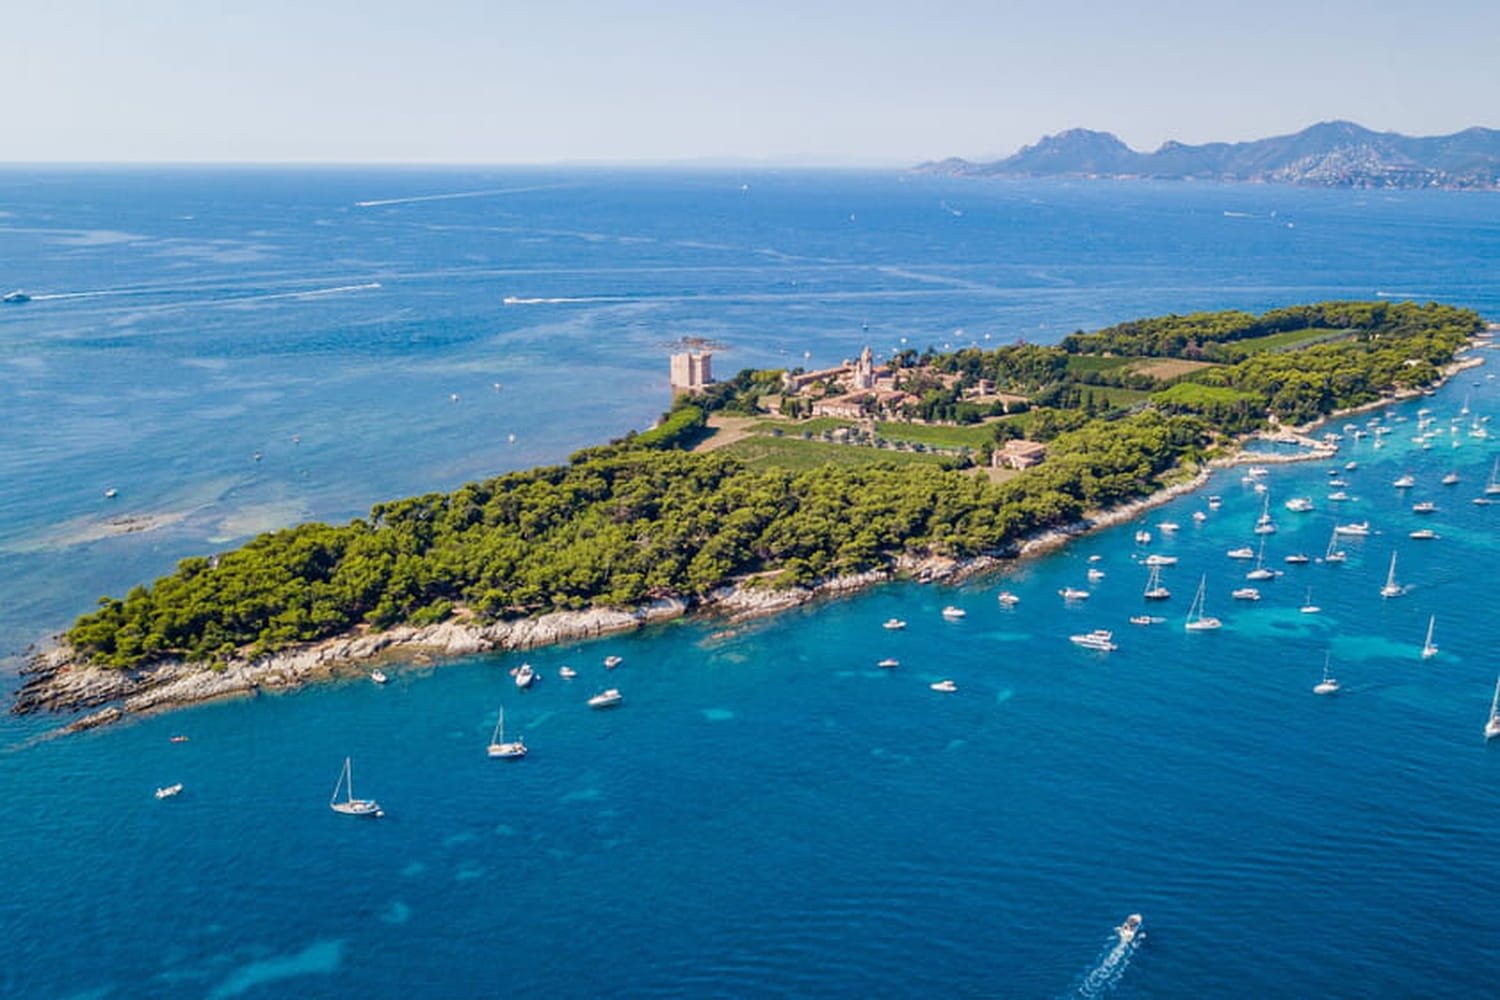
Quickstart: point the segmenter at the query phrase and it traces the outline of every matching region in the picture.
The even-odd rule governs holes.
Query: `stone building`
[[[711,354],[707,352],[685,352],[672,354],[670,360],[670,384],[674,394],[702,392],[707,384],[713,381],[711,371]]]

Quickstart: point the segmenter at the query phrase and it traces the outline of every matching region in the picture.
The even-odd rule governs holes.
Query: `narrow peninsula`
[[[878,362],[869,354],[822,372],[745,370],[722,382],[709,381],[706,359],[684,361],[682,393],[655,428],[577,452],[564,464],[510,473],[453,490],[384,503],[344,526],[313,523],[261,535],[234,551],[182,560],[173,573],[100,603],[29,664],[12,710],[81,712],[68,728],[88,728],[132,713],[310,680],[382,655],[452,655],[569,641],[700,611],[757,613],[896,577],[931,579],[1000,566],[1028,540],[1196,481],[1211,460],[1232,456],[1242,435],[1301,424],[1434,385],[1485,326],[1476,312],[1447,305],[1382,302],[1320,302],[1253,315],[1237,311],[1141,318],[1044,347],[1020,342],[991,350],[905,351]]]

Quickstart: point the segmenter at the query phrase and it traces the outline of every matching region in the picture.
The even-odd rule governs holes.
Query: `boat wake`
[[[1077,982],[1074,989],[1065,996],[1073,1000],[1099,1000],[1109,994],[1121,981],[1145,935],[1142,931],[1127,939],[1116,935],[1100,955],[1094,967]]]
[[[355,207],[364,208],[433,201],[483,197],[553,190],[575,186],[570,184],[550,184],[525,187],[492,189],[380,199],[358,201],[354,203]]]

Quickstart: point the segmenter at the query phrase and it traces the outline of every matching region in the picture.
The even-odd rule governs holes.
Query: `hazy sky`
[[[24,0],[7,8],[0,32],[0,85],[7,96],[0,161],[307,161],[500,163],[733,157],[791,161],[905,163],[949,155],[990,158],[1074,125],[1111,130],[1135,148],[1153,148],[1169,137],[1188,142],[1259,138],[1336,117],[1410,134],[1440,134],[1476,124],[1500,128],[1500,4],[1478,0],[1419,6],[1391,0],[1008,2],[1004,0],[487,0]]]

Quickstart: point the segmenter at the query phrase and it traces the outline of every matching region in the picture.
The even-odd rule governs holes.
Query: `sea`
[[[489,997],[1463,998],[1500,995],[1500,748],[1482,737],[1499,669],[1497,506],[1475,504],[1500,459],[1500,390],[1487,359],[1429,396],[1335,420],[1336,458],[1216,472],[1205,488],[999,574],[953,586],[892,584],[755,621],[689,620],[563,647],[388,666],[384,687],[353,670],[343,680],[174,711],[58,739],[54,716],[0,721],[0,995],[30,1000]],[[0,170],[0,285],[32,296],[0,307],[0,683],[13,692],[26,657],[97,601],[279,526],[360,517],[375,503],[546,463],[652,423],[668,405],[668,354],[688,337],[710,344],[714,371],[834,364],[859,352],[1041,342],[1138,316],[1347,298],[1453,302],[1500,320],[1500,196],[1479,193],[1346,191],[1185,183],[961,180],[888,171],[10,166]],[[349,818],[327,808],[346,757],[358,796],[379,799],[384,819]],[[1232,599],[1253,564],[1225,553],[1266,541],[1259,602]],[[507,738],[524,737],[530,756],[502,762],[484,755],[502,704]],[[1168,602],[1143,601],[1149,553],[1171,556]],[[1218,631],[1182,628],[1199,583]],[[1324,562],[1334,526],[1359,521],[1371,534],[1338,538],[1347,561]],[[1068,636],[1111,629],[1117,650],[1092,653]],[[590,712],[585,699],[607,686],[623,692],[620,708]],[[542,679],[521,693],[508,673],[525,660]],[[1135,912],[1144,932],[1125,943],[1114,928]],[[1333,698],[1313,694],[1326,668],[1342,685]],[[1394,558],[1400,597],[1380,597]],[[1279,530],[1252,534],[1263,509]]]

